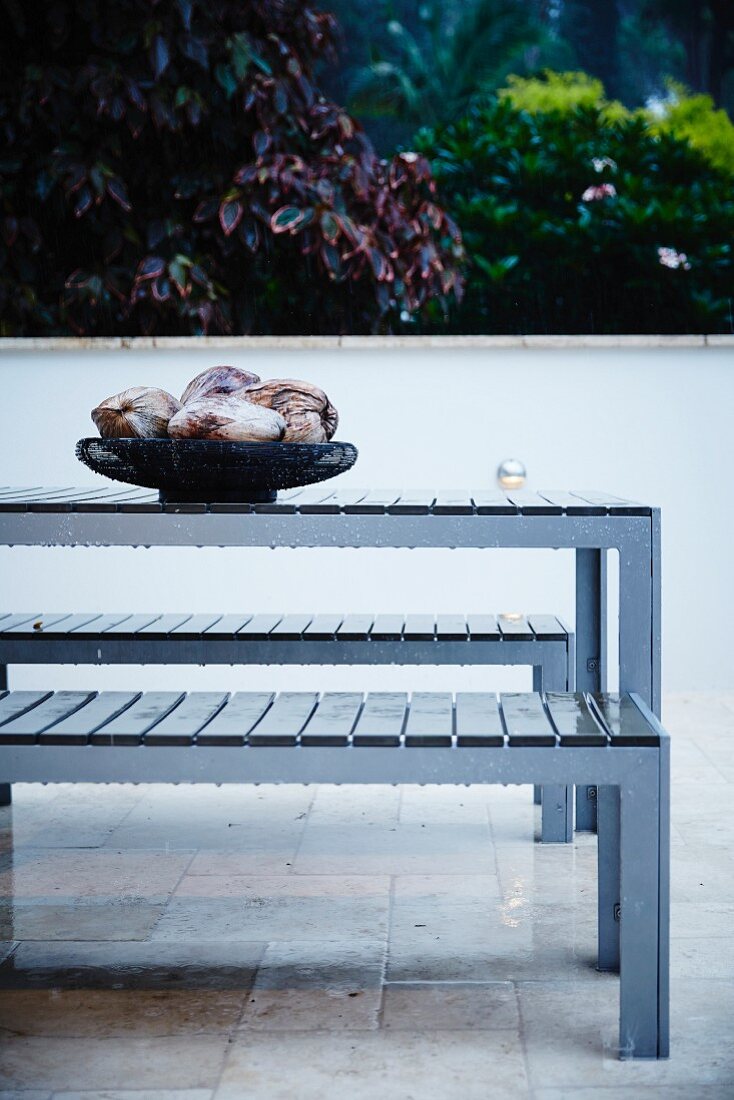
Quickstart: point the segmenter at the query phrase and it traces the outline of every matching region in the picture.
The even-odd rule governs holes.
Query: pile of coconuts
[[[223,365],[210,368],[197,375],[186,387],[179,401],[169,393],[156,387],[133,387],[102,401],[90,414],[102,438],[167,438],[260,442],[324,443],[332,439],[338,424],[338,413],[322,389],[307,382],[289,379],[274,379],[263,381],[255,374],[234,366]]]

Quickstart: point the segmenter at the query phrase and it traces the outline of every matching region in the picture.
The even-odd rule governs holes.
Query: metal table
[[[576,596],[576,691],[595,693],[606,691],[607,553],[619,553],[619,685],[622,692],[634,693],[656,716],[660,716],[660,509],[597,492],[582,491],[514,492],[420,492],[308,489],[284,493],[273,503],[242,505],[228,503],[161,505],[153,492],[113,486],[105,489],[0,489],[0,544],[16,546],[195,546],[457,548],[550,548],[575,550]],[[619,969],[620,829],[620,786],[610,772],[610,785],[598,787],[599,875],[599,968]],[[589,827],[589,803],[583,796],[577,807],[577,825]],[[559,775],[548,773],[543,782],[559,782]],[[661,801],[663,817],[667,816],[667,794]],[[582,777],[574,781],[592,783],[596,777]]]

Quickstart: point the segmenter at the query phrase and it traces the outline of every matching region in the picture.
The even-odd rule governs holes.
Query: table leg
[[[12,793],[12,789],[10,784],[6,784],[0,783],[0,806],[11,805]],[[0,663],[0,690],[7,690],[8,686],[8,681],[7,666]]]
[[[606,551],[594,549],[576,549],[576,564],[576,676],[575,691],[598,692],[606,689],[607,667],[607,566]],[[597,823],[597,788],[586,786],[579,786],[576,791],[576,828],[580,831],[595,831]]]

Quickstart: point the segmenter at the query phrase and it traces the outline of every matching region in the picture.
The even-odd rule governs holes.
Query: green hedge
[[[653,133],[648,118],[618,110],[603,101],[523,111],[507,94],[473,107],[463,119],[442,129],[419,133],[416,147],[431,160],[443,203],[461,227],[469,259],[465,299],[450,316],[449,331],[473,333],[622,333],[731,332],[734,292],[732,241],[734,234],[734,190],[730,174],[716,167],[686,140],[667,132]],[[435,328],[447,331],[442,319],[435,314]]]

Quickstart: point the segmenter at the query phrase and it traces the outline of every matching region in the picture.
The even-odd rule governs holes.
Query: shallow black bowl
[[[76,456],[93,470],[115,480],[160,490],[162,500],[207,502],[269,500],[275,499],[276,491],[326,480],[349,469],[357,459],[358,451],[352,444],[343,442],[316,443],[234,442],[181,439],[98,438],[80,439],[76,446]]]

